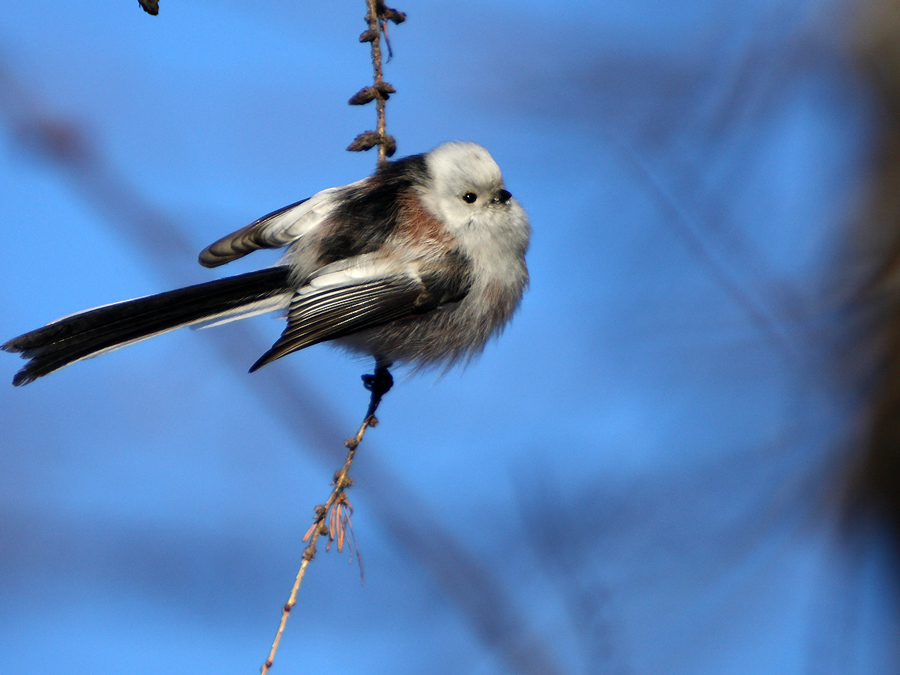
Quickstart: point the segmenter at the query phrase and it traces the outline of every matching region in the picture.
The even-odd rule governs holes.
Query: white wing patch
[[[386,260],[377,253],[371,253],[344,260],[338,261],[322,267],[297,292],[298,297],[319,292],[326,289],[357,285],[363,283],[405,276],[416,282],[421,282],[418,264],[412,262],[405,264],[399,264],[395,261]]]

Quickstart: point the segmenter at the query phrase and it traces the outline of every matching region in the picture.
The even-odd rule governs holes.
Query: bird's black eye
[[[465,202],[470,204],[474,203],[477,199],[477,195],[473,192],[467,192],[462,197]]]

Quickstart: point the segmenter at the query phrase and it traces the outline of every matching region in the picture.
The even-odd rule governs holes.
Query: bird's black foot
[[[362,376],[363,385],[371,394],[370,405],[367,413],[367,417],[373,416],[382,398],[393,387],[393,378],[388,369],[391,364],[386,364],[376,361],[375,371],[374,374],[366,374]]]
[[[366,374],[361,376],[365,390],[375,393],[379,391],[382,396],[388,392],[393,386],[393,378],[387,368],[377,369],[374,374]]]

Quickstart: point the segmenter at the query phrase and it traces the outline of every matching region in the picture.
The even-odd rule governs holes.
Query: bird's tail
[[[258,271],[87,310],[52,322],[48,325],[15,338],[0,346],[5,351],[19,353],[30,361],[14,376],[13,385],[23,385],[77,361],[185,326],[208,322],[223,322],[285,307],[290,299],[289,266],[277,266]]]

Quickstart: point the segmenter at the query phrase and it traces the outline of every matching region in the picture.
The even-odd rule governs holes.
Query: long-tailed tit
[[[251,367],[252,371],[289,353],[331,339],[356,352],[373,355],[380,369],[397,362],[419,365],[448,365],[475,355],[511,319],[529,279],[524,258],[531,232],[526,213],[504,187],[500,169],[487,151],[476,143],[446,143],[430,152],[382,164],[371,177],[343,187],[332,188],[274,212],[210,245],[198,258],[207,268],[223,265],[258,249],[288,247],[279,265],[262,270],[79,312],[8,341],[2,348],[30,360],[14,377],[13,385],[23,385],[77,361],[184,326],[222,323],[272,311],[287,311],[287,327],[273,346]]]

